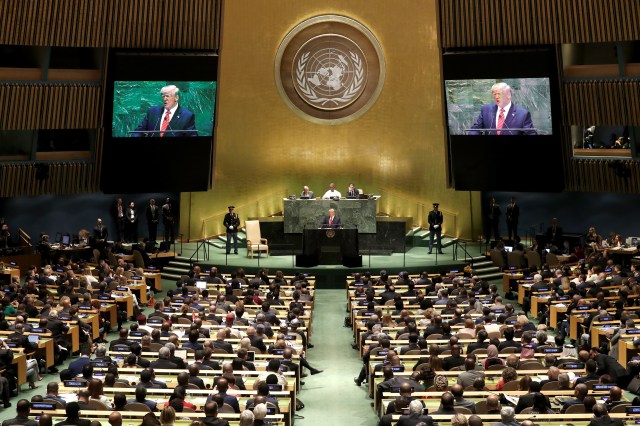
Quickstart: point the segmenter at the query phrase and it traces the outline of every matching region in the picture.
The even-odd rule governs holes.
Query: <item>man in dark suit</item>
[[[125,231],[125,240],[132,242],[137,242],[138,238],[138,217],[134,202],[132,200],[126,210]]]
[[[200,370],[199,366],[195,364],[190,364],[188,368],[189,374],[189,383],[197,386],[201,389],[205,389],[205,385],[203,380],[202,379],[198,377]]]
[[[168,241],[171,243],[175,241],[174,234],[175,214],[174,214],[172,202],[170,198],[166,198],[165,204],[162,207],[162,218],[164,229],[164,241]]]
[[[235,206],[231,205],[227,207],[229,211],[224,217],[223,224],[226,229],[226,254],[230,254],[231,248],[231,240],[233,239],[234,254],[238,254],[238,229],[240,225],[240,221],[239,216],[234,212]]]
[[[525,108],[511,102],[512,92],[511,87],[504,82],[494,84],[491,88],[494,104],[486,104],[481,107],[481,111],[476,121],[472,126],[473,129],[490,129],[484,133],[491,135],[536,135],[537,133],[533,125],[530,112]],[[468,135],[478,135],[483,132],[478,131],[470,131]]]
[[[119,345],[131,346],[134,342],[128,339],[128,330],[125,328],[121,328],[119,332],[119,338],[111,341],[110,344],[110,351],[114,346]]]
[[[551,224],[548,228],[546,232],[546,242],[557,248],[562,247],[563,243],[563,232],[562,228],[558,224],[558,218],[552,218]]]
[[[125,225],[126,217],[126,208],[121,197],[118,197],[115,204],[112,205],[111,212],[114,222],[116,223],[117,239],[116,241],[122,241],[124,238]]]
[[[359,190],[355,188],[353,183],[350,183],[346,193],[346,198],[349,199],[358,199],[359,197]]]
[[[102,219],[98,217],[96,225],[93,229],[93,243],[94,247],[100,250],[104,249],[106,247],[106,243],[108,236],[108,231],[106,226],[104,226]]]
[[[225,419],[221,419],[217,417],[218,413],[218,404],[214,401],[210,401],[205,404],[204,411],[206,416],[203,420],[204,426],[229,426],[229,422]]]
[[[434,237],[437,238],[437,249],[439,254],[443,254],[442,249],[441,242],[441,238],[443,218],[443,214],[439,210],[439,203],[433,203],[433,210],[429,213],[428,217],[429,229],[430,233],[429,250],[429,254],[433,253],[432,252]]]
[[[432,418],[427,415],[423,415],[423,406],[422,401],[418,400],[414,400],[409,403],[409,414],[400,416],[398,421],[397,426],[415,426],[420,423],[423,423],[427,426],[433,426],[434,423]]]
[[[594,416],[588,426],[623,426],[623,420],[616,418],[615,420],[608,415],[608,411],[605,404],[600,403],[596,403],[593,408]]]
[[[494,197],[491,196],[489,206],[487,210],[487,229],[485,239],[485,243],[488,244],[492,233],[495,241],[499,241],[500,237],[499,232],[499,218],[501,214],[501,210]]]
[[[228,388],[228,382],[226,378],[222,377],[218,381],[216,386],[218,391],[218,395],[222,396],[225,404],[229,404],[233,408],[236,413],[240,413],[239,403],[237,398],[235,396],[227,394]],[[207,402],[212,401],[212,395],[208,398]]]
[[[228,353],[233,353],[233,350],[232,345],[224,340],[226,337],[226,333],[224,329],[222,329],[218,331],[216,340],[212,342],[214,347],[217,348],[225,350]]]
[[[617,360],[608,355],[601,353],[598,348],[591,348],[590,355],[591,359],[595,360],[598,366],[597,374],[601,376],[606,374],[610,376],[613,381],[622,389],[626,389],[631,379],[627,371],[623,366],[619,364]]]
[[[56,423],[56,426],[90,426],[92,421],[85,419],[80,419],[79,417],[80,407],[78,402],[71,402],[66,405],[65,409],[67,417],[68,418],[63,421]]]
[[[509,240],[514,239],[518,237],[517,233],[517,229],[519,217],[519,206],[516,202],[515,197],[511,197],[511,202],[507,205],[506,212],[507,231]]]
[[[584,404],[584,399],[588,393],[588,389],[587,385],[583,384],[578,384],[575,388],[574,392],[575,398],[569,400],[565,402],[561,410],[563,414],[569,407],[573,405]]]
[[[322,228],[339,228],[342,226],[341,221],[339,217],[335,215],[335,211],[333,208],[328,210],[328,215],[324,217],[322,224]]]
[[[150,367],[155,370],[156,369],[176,369],[177,365],[168,359],[170,355],[170,350],[166,347],[162,347],[158,352],[158,360],[154,361],[150,363]]]
[[[54,400],[61,403],[63,407],[66,407],[66,401],[58,395],[59,390],[59,386],[57,382],[53,381],[52,381],[47,384],[47,393],[44,397],[44,399],[50,400]]]
[[[148,228],[149,240],[155,242],[157,234],[157,229],[160,218],[160,210],[156,203],[155,199],[151,198],[147,207],[146,208],[145,212],[147,223]]]
[[[18,401],[16,408],[17,416],[14,418],[5,420],[2,422],[2,426],[22,425],[27,426],[38,426],[38,422],[34,420],[29,419],[28,417],[30,413],[30,403],[27,399],[22,399]]]
[[[179,88],[174,85],[170,85],[161,88],[162,106],[153,106],[149,108],[143,120],[135,130],[141,133],[131,133],[132,137],[186,137],[198,135],[195,124],[195,115],[187,109],[179,106],[178,102],[180,98]]]

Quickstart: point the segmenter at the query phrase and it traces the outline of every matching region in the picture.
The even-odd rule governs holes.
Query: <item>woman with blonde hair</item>
[[[397,325],[391,314],[387,314],[389,313],[382,315],[382,320],[381,320],[383,328],[384,327],[394,327]]]
[[[167,406],[163,408],[163,409],[160,416],[160,422],[161,426],[173,426],[176,420],[176,413],[173,407],[169,406]]]
[[[458,413],[451,418],[451,425],[454,426],[468,426],[468,422],[467,418],[464,414]]]
[[[418,322],[418,326],[423,327],[430,325],[432,322],[433,316],[433,312],[434,312],[433,308],[428,308],[422,312],[424,318],[423,318]]]

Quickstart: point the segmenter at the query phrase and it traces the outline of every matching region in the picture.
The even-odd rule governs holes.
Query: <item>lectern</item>
[[[362,267],[362,258],[359,254],[358,243],[358,233],[357,229],[342,229],[330,228],[328,229],[305,229],[303,232],[303,254],[296,257],[296,266],[301,267],[308,267],[320,265],[337,265],[341,264],[348,267]]]

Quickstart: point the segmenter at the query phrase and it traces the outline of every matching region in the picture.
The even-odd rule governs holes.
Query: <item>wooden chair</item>
[[[150,346],[151,350],[154,351],[159,351],[164,345],[160,343],[151,343]]]
[[[542,264],[541,258],[539,253],[536,251],[527,251],[524,256],[527,261],[527,265],[530,267],[535,266],[536,268],[540,268]]]
[[[492,262],[494,266],[500,268],[502,271],[505,267],[505,261],[502,252],[497,250],[491,250],[490,253],[490,257]]]
[[[192,322],[193,321],[187,318],[179,317],[178,320],[178,324],[191,324]]]
[[[486,399],[484,399],[477,402],[476,402],[475,406],[476,410],[476,414],[487,414],[488,411]]]
[[[188,407],[183,407],[183,412],[186,413],[193,413],[195,412],[192,408]]]
[[[519,251],[513,251],[508,253],[507,254],[507,263],[508,267],[514,267],[519,269],[523,267],[524,265],[524,256],[523,252]]]
[[[489,339],[494,339],[492,338],[501,339],[502,337],[502,332],[500,331],[491,331],[493,332],[489,332],[488,335]]]
[[[598,380],[590,380],[585,382],[584,383],[587,387],[589,390],[593,390],[593,386],[600,383],[599,382]]]
[[[235,410],[228,404],[224,403],[222,407],[219,410],[220,413],[235,413]]]
[[[404,333],[400,335],[395,339],[398,340],[408,340],[409,336],[409,333]]]
[[[473,339],[474,337],[467,333],[458,333],[456,336],[459,340],[464,339]]]
[[[488,354],[487,349],[481,348],[480,348],[473,350],[471,353],[471,355],[473,355]]]
[[[61,402],[56,400],[50,399],[43,399],[43,403],[46,403],[55,404],[56,408],[56,409],[60,409],[64,410],[64,408],[65,408]]]
[[[557,381],[552,381],[544,384],[541,389],[542,391],[553,390],[558,390],[559,388],[559,382]]]
[[[569,406],[565,412],[565,414],[583,414],[587,412],[585,407],[584,404],[577,404]],[[543,389],[544,391],[544,387],[543,385]]]
[[[560,263],[557,257],[554,253],[548,252],[545,257],[546,262],[551,269],[560,265]]]
[[[460,406],[456,406],[455,408],[454,406],[455,411],[460,414],[466,414],[470,415],[473,414],[472,411],[468,408]]]
[[[426,338],[426,341],[434,340],[438,340],[442,339],[442,334],[439,334],[435,333],[430,335]]]
[[[199,386],[196,385],[192,383],[188,383],[186,386],[186,389],[191,389],[198,390],[200,389]]]
[[[611,409],[610,413],[626,413],[626,407],[630,406],[630,404],[620,404],[615,406]]]
[[[521,362],[518,369],[523,370],[544,370],[545,368],[540,362],[536,361],[531,361],[533,362],[527,362],[523,363]]]
[[[420,355],[420,350],[414,350],[416,349],[408,351],[404,354],[407,355]]]
[[[151,408],[145,404],[144,403],[136,402],[132,402],[134,403],[129,403],[124,406],[126,407],[124,407],[126,411],[143,412],[152,412]]]
[[[268,258],[269,252],[268,240],[261,237],[259,221],[257,220],[246,220],[245,223],[245,229],[247,241],[247,256],[252,258],[255,251],[261,252],[265,251]]]
[[[114,388],[129,388],[132,387],[128,384],[123,382],[117,382],[117,380],[114,384]]]
[[[506,366],[501,364],[495,364],[490,366],[486,369],[489,371],[495,371],[502,370],[506,368]]]
[[[519,389],[519,380],[515,380],[508,382],[503,386],[502,390],[507,391],[518,391]]]
[[[112,409],[109,407],[101,401],[96,399],[90,399],[88,403],[89,407],[91,407],[94,409],[102,411],[109,411]]]
[[[527,407],[522,410],[520,414],[530,414],[532,412],[533,408],[531,407]]]

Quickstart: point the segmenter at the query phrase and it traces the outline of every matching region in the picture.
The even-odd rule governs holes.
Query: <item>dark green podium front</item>
[[[296,266],[301,267],[308,267],[320,265],[343,265],[349,267],[358,267],[362,266],[362,258],[359,254],[358,243],[358,229],[347,229],[329,228],[327,229],[305,229],[303,232],[303,254],[296,257]]]

